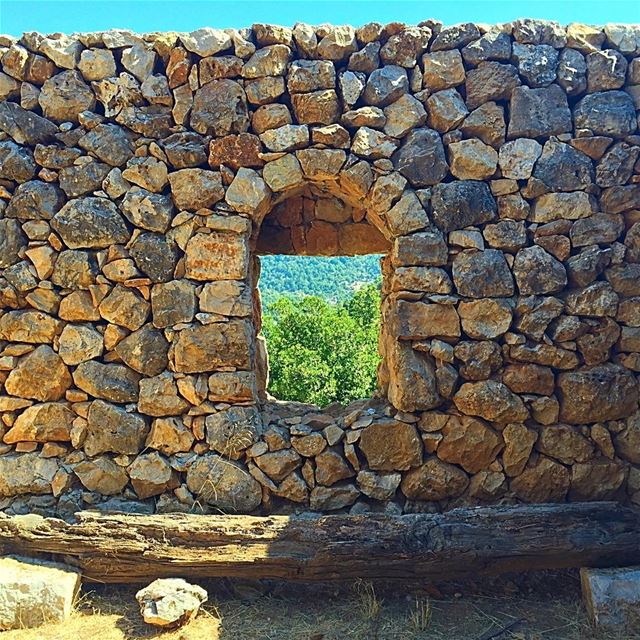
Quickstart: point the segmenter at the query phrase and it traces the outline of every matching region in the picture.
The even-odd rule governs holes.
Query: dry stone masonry
[[[601,27],[523,19],[503,25],[369,24],[361,27],[297,24],[293,29],[257,23],[250,29],[138,34],[125,31],[0,37],[0,507],[11,513],[33,511],[67,516],[84,507],[166,512],[413,511],[482,503],[613,499],[640,504],[640,159],[640,27],[613,24]],[[266,393],[268,366],[260,319],[258,255],[268,253],[330,255],[384,253],[379,395],[368,401],[322,409],[273,401]]]

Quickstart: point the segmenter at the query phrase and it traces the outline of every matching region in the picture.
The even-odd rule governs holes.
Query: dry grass
[[[498,640],[640,640],[640,632],[617,635],[595,633],[590,627],[580,600],[579,583],[575,572],[558,572],[440,585],[399,585],[362,582],[340,587],[325,585],[306,586],[244,581],[214,581],[202,584],[209,590],[210,599],[195,620],[181,630],[160,632],[142,623],[134,597],[137,587],[91,586],[86,584],[76,611],[69,621],[61,625],[49,625],[39,629],[11,631],[1,634],[1,640],[135,640],[153,638],[165,640],[482,640],[490,636]]]

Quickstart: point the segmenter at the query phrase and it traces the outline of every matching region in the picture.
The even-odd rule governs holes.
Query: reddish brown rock
[[[442,462],[436,458],[430,458],[425,464],[412,470],[405,474],[401,482],[401,490],[404,495],[411,500],[436,501],[457,497],[463,493],[469,484],[469,480],[466,474],[456,466]]]
[[[337,449],[327,449],[315,457],[316,469],[315,475],[317,483],[324,486],[331,486],[342,480],[350,478],[356,475],[352,469]]]
[[[41,345],[33,351],[19,360],[18,364],[10,373],[5,382],[5,391],[12,395],[38,400],[42,402],[47,402],[61,399],[66,391],[72,384],[71,374],[61,358],[48,345]]]
[[[438,446],[437,455],[441,460],[462,466],[464,470],[470,473],[475,473],[490,466],[503,446],[502,437],[480,419],[463,416],[450,416],[442,430],[443,438]]]
[[[293,94],[291,97],[292,104],[296,120],[301,124],[329,125],[337,122],[339,118],[340,112],[339,102],[335,90],[329,89],[310,93],[298,94]]]
[[[545,395],[549,395],[553,393],[555,386],[555,380],[553,372],[551,368],[533,364],[513,364],[506,367],[501,380],[515,393],[531,393]]]
[[[467,415],[473,415],[481,417],[487,420],[501,423],[518,422],[528,419],[529,413],[521,399],[510,391],[505,385],[494,380],[486,380],[480,382],[464,383],[453,399],[457,408]]]
[[[38,442],[69,441],[73,421],[76,416],[64,403],[51,403],[37,404],[27,408],[18,416],[12,427],[4,436],[3,441],[8,444],[12,444],[25,441]]]
[[[218,169],[221,164],[229,167],[235,171],[241,167],[262,167],[265,162],[258,157],[262,150],[262,146],[258,137],[248,133],[242,133],[237,135],[230,135],[215,139],[211,143],[209,150],[209,164],[213,169]]]
[[[221,367],[236,367],[242,369],[249,369],[252,337],[252,332],[248,322],[237,320],[226,323],[219,323],[194,327],[180,331],[171,347],[170,355],[175,365],[175,370],[186,373],[193,373],[213,371]]]

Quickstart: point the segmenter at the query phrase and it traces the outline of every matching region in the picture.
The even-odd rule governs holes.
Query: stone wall
[[[640,502],[640,420],[637,376],[640,371],[640,143],[636,108],[640,107],[640,27],[618,25],[598,27],[522,20],[498,26],[370,24],[360,27],[254,25],[251,29],[138,35],[122,31],[0,39],[0,437],[0,496],[3,510],[71,513],[79,508],[269,512],[336,509],[406,511],[488,502],[609,499]],[[257,253],[384,254],[379,397],[350,406],[321,409],[271,401],[266,394],[266,349],[260,334]]]

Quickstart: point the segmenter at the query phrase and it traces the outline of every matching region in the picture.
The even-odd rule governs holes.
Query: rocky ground
[[[209,592],[209,602],[204,605],[197,618],[181,630],[160,632],[144,624],[138,612],[134,595],[138,587],[109,587],[85,584],[76,612],[65,625],[52,625],[33,630],[20,630],[3,633],[3,640],[71,640],[84,639],[117,640],[160,637],[166,640],[426,640],[633,640],[640,637],[635,630],[616,634],[595,631],[588,622],[580,598],[580,588],[577,572],[542,572],[537,574],[507,576],[474,582],[393,586],[359,583],[340,586],[318,585],[301,587],[275,583],[217,581],[204,584]]]

